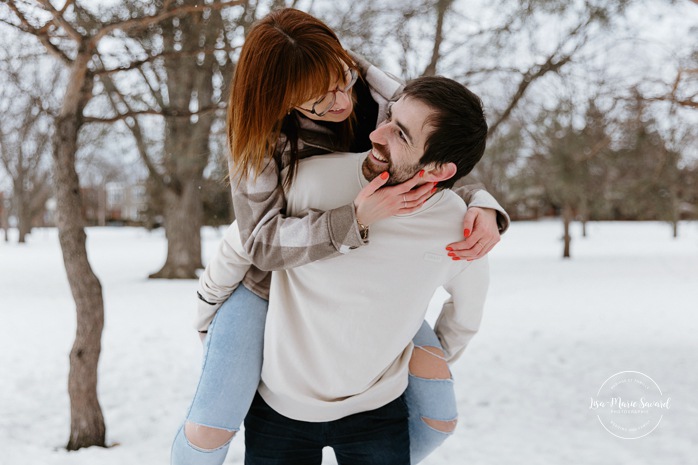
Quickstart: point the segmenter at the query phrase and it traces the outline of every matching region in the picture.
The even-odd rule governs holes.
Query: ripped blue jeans
[[[260,381],[263,351],[264,331],[268,302],[240,285],[220,308],[210,326],[205,341],[201,376],[185,422],[222,430],[232,433],[238,431],[250,407]],[[441,431],[428,424],[429,420],[455,423],[457,412],[455,396],[452,379],[425,379],[410,373],[405,398],[409,413],[410,464],[417,464],[439,446],[452,432]],[[219,465],[223,463],[229,447],[230,441],[211,449],[205,449],[192,444],[186,437],[183,424],[175,436],[171,452],[171,465]],[[424,323],[413,339],[415,350],[442,349],[438,339],[428,324]]]

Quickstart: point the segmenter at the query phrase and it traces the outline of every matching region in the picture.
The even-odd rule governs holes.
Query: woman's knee
[[[415,346],[409,364],[409,368],[410,374],[419,378],[428,379],[451,379],[451,374],[447,363],[445,360],[445,355],[442,349],[430,346]]]
[[[430,380],[451,380],[451,374],[442,349],[431,346],[415,346],[409,365],[410,374],[415,377]],[[427,426],[441,433],[450,434],[455,430],[457,423],[457,417],[450,420],[438,420],[422,416],[421,419]]]
[[[232,440],[236,432],[218,428],[214,428],[187,421],[184,430],[185,436],[189,443],[197,448],[204,450],[213,450],[224,446]]]

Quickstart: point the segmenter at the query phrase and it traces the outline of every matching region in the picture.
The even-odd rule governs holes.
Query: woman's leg
[[[248,411],[259,384],[262,364],[264,328],[268,303],[241,285],[235,291],[218,310],[205,338],[202,371],[197,389],[185,422],[176,435],[171,452],[171,465],[220,465],[224,461],[231,439],[238,430]]]
[[[409,425],[411,464],[419,463],[453,433],[457,422],[457,409],[453,382],[440,342],[428,323],[424,322],[413,340],[414,348],[410,364],[409,381],[405,396],[409,412]]]

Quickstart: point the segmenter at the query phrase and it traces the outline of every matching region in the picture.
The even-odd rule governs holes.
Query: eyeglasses
[[[336,93],[341,92],[346,94],[355,84],[358,78],[358,71],[350,67],[346,72],[345,77],[347,83],[342,89],[338,88],[325,94],[324,96],[315,102],[310,110],[300,107],[299,108],[321,117],[328,113],[332,108],[336,101]]]

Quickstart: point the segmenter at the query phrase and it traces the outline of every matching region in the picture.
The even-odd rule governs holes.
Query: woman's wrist
[[[359,215],[358,209],[358,205],[354,201],[354,211],[357,225],[359,229],[360,236],[363,241],[365,241],[368,239],[369,227],[370,225],[363,222]]]

